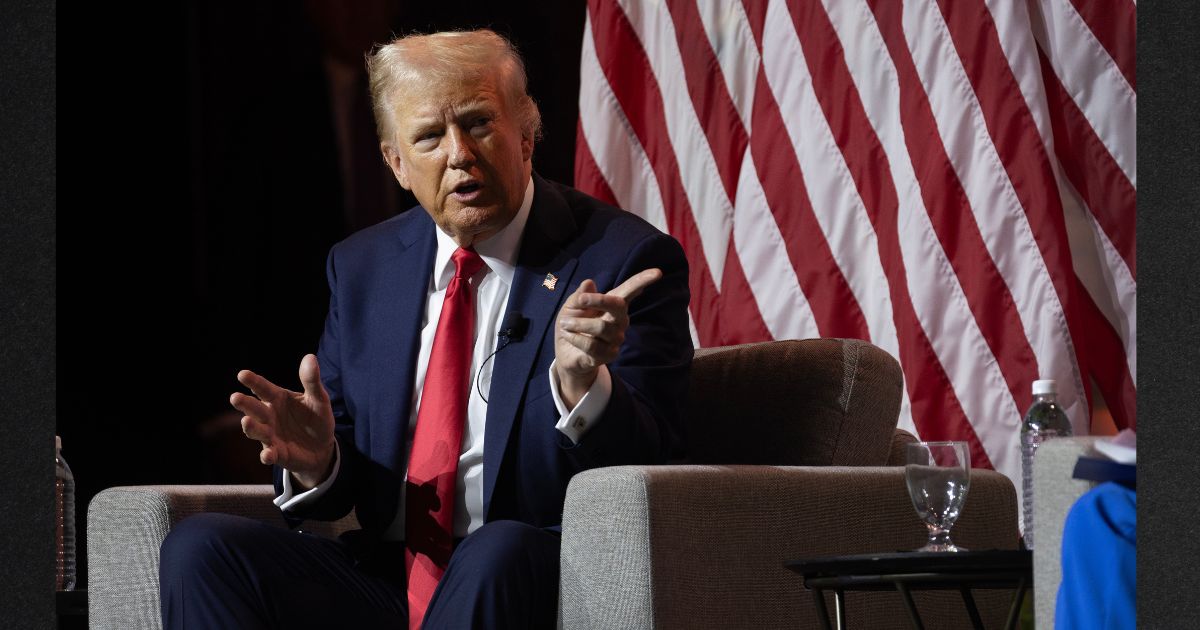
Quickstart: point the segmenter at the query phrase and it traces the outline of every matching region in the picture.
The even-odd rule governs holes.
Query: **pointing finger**
[[[576,303],[573,308],[569,303],[563,310],[563,315],[571,317],[594,317],[599,316],[606,312],[612,313],[624,311],[627,306],[626,301],[618,297],[599,293],[586,293],[574,297]]]
[[[640,295],[645,288],[662,278],[663,274],[661,270],[657,268],[651,268],[640,272],[631,277],[613,290],[608,292],[607,295],[620,297],[629,302]]]
[[[587,309],[587,298],[584,296],[590,296],[596,293],[598,289],[594,281],[590,278],[584,280],[576,289],[574,293],[568,298],[564,305],[564,308],[579,311]]]

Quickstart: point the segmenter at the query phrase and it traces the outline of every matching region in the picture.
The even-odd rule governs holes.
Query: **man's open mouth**
[[[458,185],[454,189],[455,194],[469,194],[478,190],[482,187],[480,183],[476,182],[471,182]]]

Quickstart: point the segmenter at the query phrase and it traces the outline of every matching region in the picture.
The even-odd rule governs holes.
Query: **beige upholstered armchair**
[[[688,465],[612,467],[587,471],[572,479],[564,508],[560,613],[564,628],[818,628],[816,608],[800,577],[784,568],[784,561],[823,556],[911,550],[924,544],[927,534],[908,498],[904,477],[903,444],[916,438],[896,428],[903,380],[897,360],[871,344],[854,340],[812,339],[696,351],[687,416]],[[995,471],[974,470],[963,513],[954,528],[954,541],[969,549],[1015,549],[1018,543],[1016,493],[1010,480]],[[898,593],[847,593],[848,622],[852,628],[908,628],[912,626]],[[916,601],[928,628],[972,627],[958,592],[916,593]],[[1002,627],[1012,593],[980,591],[975,594],[986,627]]]
[[[687,424],[689,461],[682,465],[602,468],[580,474],[572,481],[564,510],[560,618],[564,628],[817,628],[815,608],[799,577],[784,568],[784,561],[808,557],[903,550],[919,547],[927,537],[907,497],[902,466],[903,444],[915,438],[896,428],[903,380],[895,359],[870,344],[854,340],[815,339],[698,350],[693,367]],[[97,495],[88,509],[89,619],[91,628],[160,628],[157,579],[159,545],[174,522],[199,511],[238,513],[283,526],[269,485],[250,486],[160,486],[112,488]],[[962,516],[954,530],[955,542],[972,549],[1017,547],[1016,495],[1011,482],[997,473],[976,469]],[[895,593],[850,593],[846,599],[852,628],[904,628],[909,621]],[[961,628],[970,625],[957,592],[917,594],[917,602],[929,628]],[[975,595],[987,626],[1002,622],[1007,611],[1008,593]],[[327,536],[356,526],[352,517],[324,526]],[[306,522],[306,531],[322,525]]]
[[[88,559],[87,583],[89,628],[96,630],[108,629],[133,630],[162,628],[158,584],[160,546],[170,529],[184,517],[203,512],[223,512],[252,518],[281,527],[287,527],[280,512],[273,502],[274,490],[270,484],[249,485],[189,485],[111,487],[96,495],[89,505],[87,517]],[[306,522],[302,529],[330,537],[359,527],[353,514],[335,523]]]

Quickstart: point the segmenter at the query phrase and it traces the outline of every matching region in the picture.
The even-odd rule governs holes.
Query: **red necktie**
[[[452,552],[456,475],[467,411],[470,382],[470,365],[473,351],[475,310],[469,279],[483,267],[483,260],[471,249],[458,248],[452,256],[456,271],[447,288],[429,360],[409,462],[406,486],[406,563],[410,625],[411,630],[419,629],[429,603]]]

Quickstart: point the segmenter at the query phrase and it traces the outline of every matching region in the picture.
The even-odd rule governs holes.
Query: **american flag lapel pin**
[[[553,273],[548,273],[542,283],[542,286],[549,290],[553,291],[555,288],[558,279]]]

